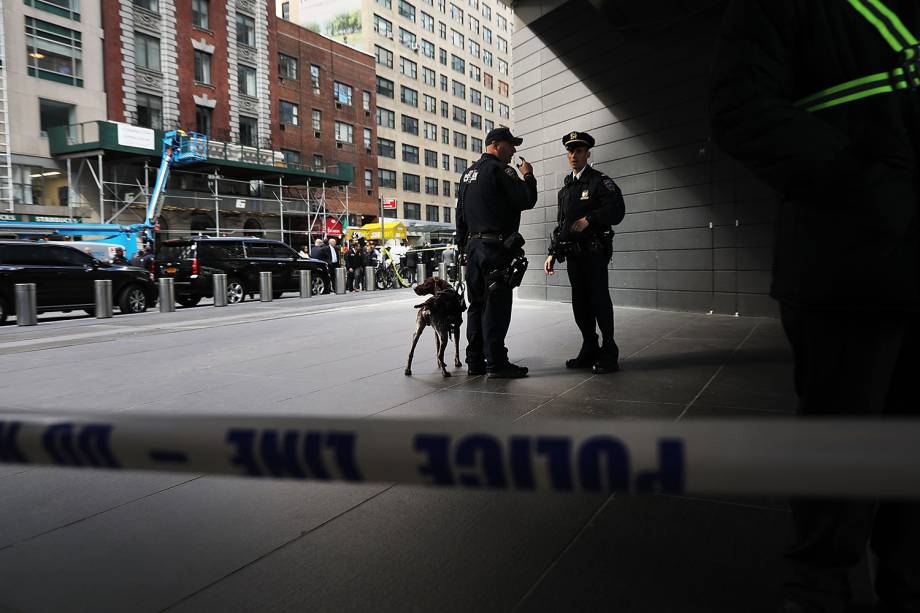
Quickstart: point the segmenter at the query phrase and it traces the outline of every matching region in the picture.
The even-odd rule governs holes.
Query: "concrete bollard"
[[[443,280],[448,280],[447,269],[447,264],[442,262],[438,266],[438,276]]]
[[[113,307],[112,284],[112,280],[108,279],[98,279],[94,281],[95,299],[95,308],[96,318],[100,319],[113,317]]]
[[[272,272],[260,272],[260,302],[271,302],[273,299],[272,276]]]
[[[376,291],[375,276],[375,270],[374,266],[369,265],[365,267],[365,291]]]
[[[162,313],[173,312],[176,310],[175,287],[175,283],[173,278],[161,278],[158,280],[159,298],[159,311]]]
[[[32,326],[37,324],[36,283],[19,283],[15,285],[16,318],[18,326]]]
[[[222,273],[213,274],[213,302],[215,307],[223,307],[227,306],[228,295],[227,294],[227,275]]]
[[[346,273],[345,268],[341,267],[337,267],[335,270],[335,294],[345,294],[346,288],[345,286],[346,282]]]
[[[421,263],[417,265],[417,283],[423,283],[427,278],[427,267],[425,263]]]
[[[309,298],[312,293],[312,271],[308,270],[299,270],[299,286],[300,298]]]

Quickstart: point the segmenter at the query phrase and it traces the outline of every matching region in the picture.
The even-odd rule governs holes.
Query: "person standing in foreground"
[[[920,33],[920,4],[914,0],[785,1],[745,0],[732,2],[725,17],[713,74],[711,119],[714,141],[784,196],[776,214],[772,296],[779,301],[782,323],[793,350],[795,388],[801,417],[919,415],[916,365],[920,357],[920,80],[917,37]],[[859,564],[869,542],[878,559],[875,587],[881,612],[920,612],[920,503],[894,500],[798,499],[790,501],[795,541],[785,554],[790,571],[781,612],[847,612],[852,598],[847,571]]]
[[[596,375],[618,371],[619,350],[613,338],[614,330],[613,308],[608,287],[608,265],[612,256],[613,225],[619,224],[625,216],[625,205],[621,192],[612,179],[587,164],[595,140],[589,133],[571,132],[562,139],[571,169],[558,196],[557,226],[553,233],[548,256],[544,264],[544,273],[554,275],[554,262],[568,260],[567,271],[571,286],[574,319],[582,335],[582,345],[577,357],[566,361],[566,368],[591,368]],[[602,345],[598,345],[596,327],[601,331]]]
[[[512,288],[503,284],[490,283],[490,274],[508,267],[514,255],[505,246],[505,241],[519,236],[521,211],[534,208],[537,198],[537,186],[531,165],[522,159],[519,169],[524,178],[520,179],[514,168],[508,165],[523,139],[514,137],[507,127],[492,129],[486,136],[486,149],[481,158],[463,173],[460,180],[456,226],[458,245],[466,256],[468,268],[467,287],[470,302],[467,314],[467,341],[466,358],[469,375],[487,374],[499,378],[519,378],[527,375],[528,369],[509,362],[504,341],[510,324],[512,308]],[[524,243],[521,237],[517,249]]]

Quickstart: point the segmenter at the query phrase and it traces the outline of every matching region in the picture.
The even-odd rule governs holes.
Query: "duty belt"
[[[503,240],[508,237],[503,234],[492,232],[482,232],[478,233],[472,233],[468,235],[468,239],[492,240],[505,241]]]
[[[833,107],[871,96],[903,90],[920,91],[920,44],[917,40],[896,15],[879,0],[847,0],[851,6],[876,28],[884,39],[898,55],[898,64],[890,70],[860,77],[820,91],[799,100],[794,104],[811,112]]]

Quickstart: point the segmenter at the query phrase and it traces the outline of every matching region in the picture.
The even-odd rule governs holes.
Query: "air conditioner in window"
[[[415,43],[411,45],[412,50],[416,52],[418,52],[419,48],[419,44]]]

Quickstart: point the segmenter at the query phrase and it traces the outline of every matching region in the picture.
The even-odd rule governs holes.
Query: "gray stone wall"
[[[258,119],[259,140],[267,143],[271,136],[270,113],[270,97],[269,50],[266,0],[229,0],[228,4],[227,27],[228,55],[228,76],[230,91],[230,120],[231,132],[234,139],[239,139],[239,119],[240,113]],[[236,12],[240,12],[254,18],[256,30],[256,47],[250,47],[237,43]],[[240,63],[257,69],[257,96],[252,97],[240,95],[239,88],[238,67]]]
[[[121,0],[120,8],[122,28],[121,40],[123,56],[122,65],[124,81],[122,94],[126,116],[129,122],[137,122],[137,92],[141,92],[161,97],[163,106],[163,129],[171,129],[179,125],[179,111],[175,3],[174,0],[160,0],[158,13],[153,13],[138,7],[130,0]],[[160,38],[160,71],[156,72],[139,68],[135,62],[135,34],[136,30]]]
[[[616,181],[625,195],[627,216],[617,229],[608,283],[615,305],[750,315],[776,315],[776,303],[768,296],[775,195],[708,142],[707,109],[708,77],[720,12],[708,10],[668,26],[642,30],[616,29],[587,2],[577,0],[548,11],[519,9],[519,14],[532,15],[530,23],[519,20],[514,36],[514,96],[516,133],[526,139],[519,153],[534,164],[540,190],[537,208],[524,214],[522,228],[532,265],[519,292],[522,297],[567,301],[571,294],[564,264],[554,277],[547,278],[541,270],[550,233],[555,225],[556,195],[568,170],[561,139],[568,131],[588,131],[598,140],[589,162]]]

